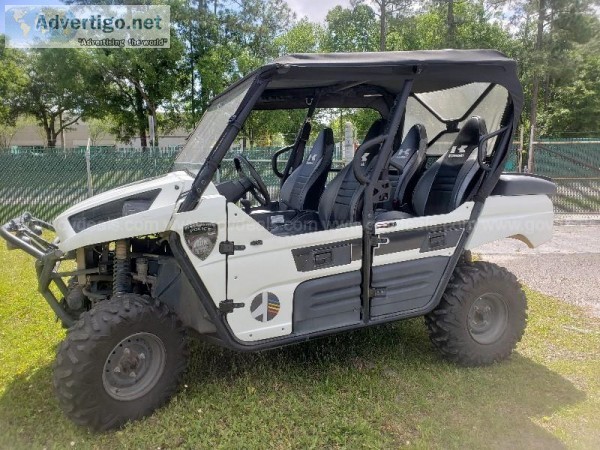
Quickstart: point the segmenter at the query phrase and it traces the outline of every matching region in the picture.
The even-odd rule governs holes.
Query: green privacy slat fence
[[[70,206],[88,197],[88,181],[86,167],[85,149],[20,149],[0,150],[0,222],[2,223],[27,211],[45,220],[50,220]],[[573,141],[544,142],[536,145],[536,172],[554,178],[558,185],[558,194],[554,199],[556,212],[583,213],[600,213],[600,143]],[[177,154],[178,149],[168,148],[143,151],[135,149],[92,148],[90,152],[90,165],[94,194],[100,193],[118,186],[168,172]],[[273,198],[277,198],[280,180],[272,173],[270,158],[276,148],[261,148],[247,151],[246,155],[253,163],[265,181]],[[231,160],[224,160],[220,171],[221,179],[230,179],[233,175],[233,165]],[[507,165],[507,171],[516,170],[516,159],[513,151]],[[342,167],[341,155],[338,150],[335,155],[335,167]]]
[[[558,140],[545,140],[536,144],[535,159],[535,172],[553,178],[557,185],[558,191],[554,199],[557,212],[574,213],[600,213],[600,139]]]
[[[2,223],[26,211],[30,212],[35,216],[49,221],[70,206],[88,197],[88,192],[85,149],[44,149],[46,150],[10,151],[0,151],[0,219]],[[135,181],[166,173],[169,169],[177,153],[176,149],[162,149],[149,151],[131,150],[91,149],[90,160],[93,186],[95,194]]]

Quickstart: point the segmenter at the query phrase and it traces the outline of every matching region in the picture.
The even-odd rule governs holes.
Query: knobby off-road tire
[[[136,294],[127,294],[102,302],[81,316],[80,320],[68,331],[68,335],[59,348],[54,366],[53,382],[60,406],[68,417],[76,423],[100,431],[118,427],[129,421],[146,416],[169,400],[176,390],[181,376],[186,369],[188,352],[186,332],[177,317],[162,303]]]
[[[431,341],[444,357],[465,366],[477,366],[486,365],[506,359],[514,349],[524,333],[527,317],[527,307],[525,295],[515,276],[504,268],[488,262],[478,261],[470,263],[463,263],[457,266],[438,306],[425,317]]]

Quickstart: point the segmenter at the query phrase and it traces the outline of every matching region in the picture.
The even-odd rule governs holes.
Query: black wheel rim
[[[130,401],[144,396],[156,385],[164,370],[166,359],[166,352],[162,340],[152,333],[135,333],[124,339],[115,346],[107,358],[105,363],[102,377],[105,390],[113,398],[123,401]]]
[[[468,316],[468,326],[471,337],[477,342],[484,345],[492,344],[498,341],[504,333],[508,324],[508,307],[506,301],[502,295],[495,293],[486,293],[477,298],[471,306]]]

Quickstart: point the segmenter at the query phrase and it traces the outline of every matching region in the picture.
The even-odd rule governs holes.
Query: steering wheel
[[[268,206],[271,202],[270,196],[267,188],[264,182],[254,167],[246,157],[242,155],[236,155],[233,160],[236,171],[240,180],[244,183],[246,180],[250,185],[248,190],[261,206]]]

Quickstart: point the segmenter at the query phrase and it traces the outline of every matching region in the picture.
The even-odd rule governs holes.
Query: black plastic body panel
[[[319,278],[303,282],[296,289],[294,294],[293,325],[294,334],[301,334],[341,327],[361,322],[361,300],[360,296],[361,290],[361,272],[357,270],[351,272]]]
[[[105,203],[71,215],[68,219],[69,223],[75,232],[78,233],[90,227],[123,217],[145,211],[149,209],[162,190],[160,188],[144,192],[133,194],[125,198],[122,198]],[[136,202],[133,204],[127,206],[127,202]]]
[[[343,241],[330,244],[293,249],[292,252],[297,270],[303,272],[315,270],[329,267],[346,265],[361,258],[362,252],[360,239]]]
[[[491,194],[492,195],[510,196],[529,195],[554,195],[557,191],[556,185],[550,178],[532,174],[506,173],[501,175]]]
[[[167,257],[159,259],[159,270],[153,292],[153,296],[170,307],[177,315],[184,325],[203,334],[216,332],[216,327],[211,321],[207,320],[207,312],[201,301],[199,300],[198,295],[186,277],[182,275],[182,270],[179,264],[175,258]]]
[[[389,233],[383,233],[379,235],[381,239],[387,240],[386,243],[382,243],[373,253],[377,256],[417,249],[422,253],[454,247],[457,245],[464,231],[465,223],[453,223],[442,226],[436,226],[417,229],[396,231]]]
[[[276,226],[278,226],[291,221],[295,217],[298,215],[298,211],[292,210],[273,210],[262,209],[251,212],[250,216],[264,227],[269,230]]]
[[[375,294],[371,301],[370,315],[372,319],[389,314],[421,309],[430,303],[442,278],[450,258],[443,256],[436,256],[373,267],[372,272],[372,284]]]

